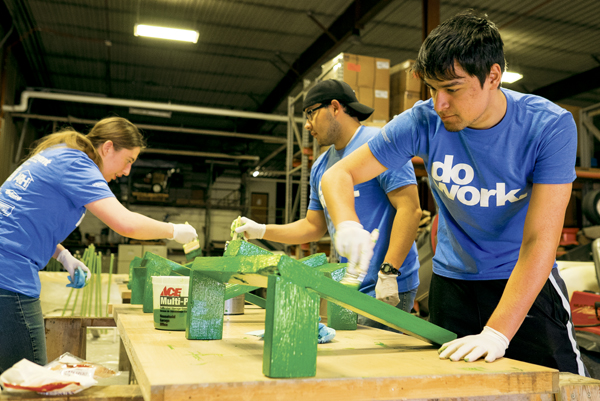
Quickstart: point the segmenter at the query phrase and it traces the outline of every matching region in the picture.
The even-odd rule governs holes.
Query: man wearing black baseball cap
[[[408,162],[401,170],[390,171],[354,188],[357,213],[362,224],[368,232],[379,229],[379,238],[375,244],[369,269],[358,276],[361,291],[408,312],[412,309],[419,281],[418,275],[419,261],[414,239],[421,215],[415,176],[412,163]],[[311,195],[306,218],[287,225],[259,224],[243,216],[244,225],[235,230],[239,233],[244,232],[247,239],[262,238],[280,243],[297,244],[317,241],[328,231],[335,242],[335,230],[324,201],[321,189],[321,177],[328,168],[351,153],[379,133],[379,128],[362,126],[359,122],[366,119],[375,111],[358,101],[354,92],[347,83],[336,80],[327,80],[318,83],[309,90],[303,103],[306,120],[305,127],[321,146],[330,146],[316,161],[311,170]],[[381,324],[360,316],[359,323],[384,328]]]

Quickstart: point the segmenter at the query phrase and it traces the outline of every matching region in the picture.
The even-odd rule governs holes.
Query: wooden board
[[[332,343],[318,345],[317,377],[296,379],[270,379],[262,374],[263,340],[247,332],[264,329],[265,310],[252,306],[246,306],[245,314],[225,316],[223,340],[186,341],[184,331],[163,331],[154,329],[152,314],[143,314],[139,305],[114,306],[117,325],[145,400],[185,400],[194,399],[227,401],[232,400],[306,400],[310,399],[337,400],[379,400],[475,397],[492,396],[496,399],[518,394],[527,396],[523,399],[552,399],[552,394],[558,392],[559,374],[556,370],[504,358],[492,363],[481,361],[471,363],[440,360],[437,354],[437,348],[415,338],[386,331],[361,326],[355,331],[338,331]]]

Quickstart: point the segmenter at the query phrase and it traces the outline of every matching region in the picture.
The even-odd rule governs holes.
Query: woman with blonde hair
[[[75,284],[75,276],[88,275],[89,269],[60,244],[80,223],[88,210],[121,236],[139,239],[171,239],[184,244],[197,238],[196,230],[190,225],[161,222],[128,210],[115,197],[107,185],[109,181],[130,173],[131,167],[146,143],[135,125],[123,118],[113,117],[100,120],[86,136],[69,129],[42,138],[25,162],[16,169],[0,188],[0,311],[0,374],[24,357],[43,366],[47,362],[44,324],[39,297],[41,287],[38,271],[44,268],[52,256],[56,258],[70,274],[70,280]]]

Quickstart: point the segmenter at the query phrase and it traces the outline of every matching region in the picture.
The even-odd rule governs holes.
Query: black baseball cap
[[[359,103],[353,90],[347,83],[337,80],[326,80],[318,83],[309,90],[303,102],[303,110],[315,104],[329,102],[333,100],[337,100],[346,106],[354,110],[359,121],[366,120],[374,111],[374,109]]]

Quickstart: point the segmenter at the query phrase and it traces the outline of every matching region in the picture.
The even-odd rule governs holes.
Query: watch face
[[[381,266],[380,270],[385,273],[398,273],[398,270],[388,263],[383,263]]]

